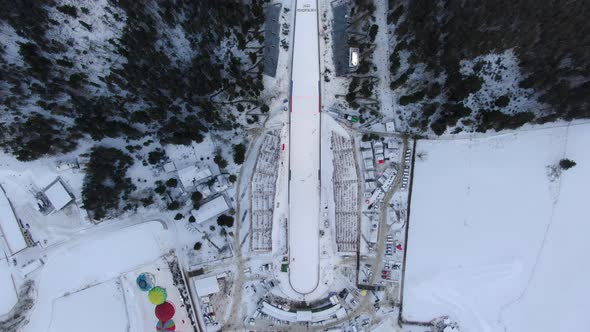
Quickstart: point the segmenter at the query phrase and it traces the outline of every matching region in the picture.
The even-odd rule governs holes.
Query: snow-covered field
[[[87,332],[116,331],[128,331],[129,324],[126,311],[125,302],[120,284],[118,280],[114,279],[88,288],[72,294],[54,300],[51,324],[48,331],[53,332],[74,331],[72,330],[82,329]],[[80,310],[81,306],[84,310]]]
[[[418,141],[410,221],[407,266],[405,279],[403,318],[412,321],[427,321],[445,314],[458,321],[463,332],[509,331],[590,331],[587,310],[590,306],[590,262],[585,257],[590,250],[590,243],[587,239],[589,228],[587,213],[588,181],[590,177],[590,151],[586,145],[590,140],[590,124],[524,131],[496,136],[458,140]],[[556,164],[561,158],[571,158],[578,165],[564,172],[553,183],[549,179],[546,166]]]

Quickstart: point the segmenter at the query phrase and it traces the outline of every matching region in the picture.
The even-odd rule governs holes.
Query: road
[[[244,277],[245,261],[242,254],[240,229],[242,224],[241,222],[242,208],[241,203],[243,197],[247,196],[242,193],[249,193],[249,185],[255,163],[259,150],[259,142],[263,137],[263,132],[257,131],[247,152],[243,166],[241,167],[236,180],[236,218],[233,240],[233,259],[231,265],[235,266],[235,277],[231,292],[231,308],[228,312],[230,316],[229,320],[222,325],[229,330],[237,329],[243,325],[242,316],[240,313],[240,305],[242,302],[242,294],[244,287],[245,275]],[[228,267],[231,263],[224,263]],[[253,167],[245,167],[250,164]]]
[[[383,202],[381,206],[380,215],[379,234],[378,234],[375,260],[371,268],[372,274],[370,282],[372,285],[376,282],[375,278],[381,277],[381,273],[378,273],[381,269],[386,243],[385,239],[390,229],[389,225],[387,223],[387,210],[394,193],[398,191],[401,185],[405,163],[404,154],[408,147],[408,139],[403,139],[403,148],[401,151],[401,157],[400,166],[394,182],[389,191],[385,194]]]

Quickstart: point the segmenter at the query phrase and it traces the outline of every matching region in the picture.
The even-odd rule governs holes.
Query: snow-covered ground
[[[303,294],[312,292],[317,286],[320,278],[319,273],[319,198],[320,180],[318,174],[320,166],[320,136],[319,83],[318,24],[316,1],[306,0],[297,2],[296,16],[292,82],[293,80],[292,105],[290,120],[290,163],[291,177],[289,189],[289,225],[290,283],[295,290]]]
[[[53,310],[51,323],[48,332],[57,332],[70,331],[78,329],[82,329],[87,332],[114,331],[128,331],[128,321],[125,304],[120,282],[115,279],[111,280],[56,299],[53,304]],[[82,306],[83,310],[79,310]]]
[[[2,216],[0,220],[0,235],[4,238],[2,238],[4,254],[6,256],[10,256],[26,248],[27,244],[22,233],[17,219],[14,213],[11,205],[2,187],[0,185],[0,215]]]
[[[403,318],[412,321],[429,321],[436,317],[447,315],[459,322],[462,332],[514,331],[588,331],[587,309],[590,305],[590,263],[585,257],[590,248],[587,238],[588,230],[586,202],[590,190],[587,185],[590,174],[590,151],[587,147],[590,137],[590,125],[580,124],[571,126],[524,131],[489,137],[442,141],[419,141],[415,168],[404,293]],[[578,165],[564,172],[554,181],[548,180],[547,165],[555,165],[561,158],[571,158]]]
[[[0,261],[0,294],[3,294],[0,298],[0,316],[8,313],[17,302],[17,295],[10,268],[7,259],[2,258]]]
[[[91,234],[69,242],[48,252],[45,265],[37,281],[38,290],[34,308],[27,324],[24,328],[24,332],[33,332],[46,331],[55,324],[60,324],[60,298],[67,294],[76,292],[95,285],[110,281],[118,277],[123,273],[137,268],[153,261],[159,257],[172,246],[169,236],[160,222],[148,222],[115,230],[111,228],[95,231]],[[88,293],[77,297],[80,301],[73,298],[63,303],[70,316],[84,316],[83,312],[91,308],[87,302],[97,301],[103,303],[93,295],[88,301],[84,299],[89,297]],[[120,315],[117,309],[107,315],[109,320],[114,320]],[[68,329],[59,331],[73,331]],[[58,323],[53,322],[58,319]]]

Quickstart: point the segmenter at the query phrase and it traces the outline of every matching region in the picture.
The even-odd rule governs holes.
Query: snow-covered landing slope
[[[486,138],[444,141],[419,141],[417,155],[424,153],[424,160],[416,159],[414,182],[410,221],[407,266],[405,277],[403,317],[408,320],[428,321],[434,317],[449,315],[460,323],[463,332],[511,331],[590,331],[590,322],[586,317],[590,302],[590,262],[586,257],[590,249],[587,199],[590,193],[589,181],[590,177],[590,124],[537,130]],[[557,163],[563,157],[573,159],[578,165],[566,171],[554,182],[549,182],[546,165]]]
[[[319,247],[320,181],[319,177],[320,161],[320,124],[319,101],[319,69],[317,4],[315,0],[299,0],[297,4],[296,21],[295,25],[292,84],[292,105],[290,117],[290,168],[291,176],[289,186],[289,242],[290,264],[289,280],[294,290],[303,294],[311,293],[318,285],[320,279],[319,272]]]

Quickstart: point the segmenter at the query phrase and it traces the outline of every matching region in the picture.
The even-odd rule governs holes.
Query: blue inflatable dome
[[[153,274],[147,272],[143,272],[145,273],[142,273],[137,277],[136,282],[138,286],[142,291],[146,291],[146,292],[150,290],[154,287],[155,282],[155,278]]]

